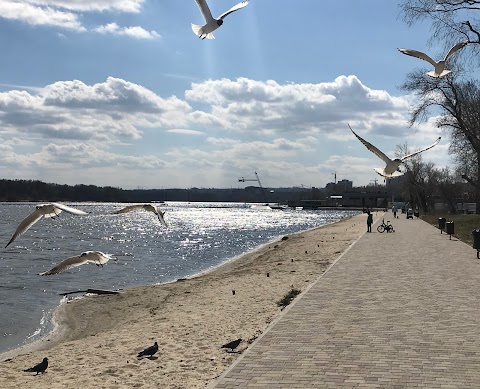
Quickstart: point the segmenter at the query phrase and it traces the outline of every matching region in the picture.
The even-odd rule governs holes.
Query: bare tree
[[[474,188],[475,197],[477,204],[477,213],[480,213],[480,87],[480,83],[476,80],[457,82],[453,76],[448,76],[439,80],[427,77],[420,71],[416,71],[407,75],[407,80],[400,88],[413,93],[418,97],[419,104],[413,109],[411,118],[410,125],[426,120],[431,113],[432,109],[440,110],[440,115],[437,120],[436,125],[449,131],[452,141],[450,151],[456,158],[457,166],[464,169],[463,178],[470,182]]]
[[[403,178],[402,193],[403,197],[407,199],[412,207],[417,208],[421,208],[423,212],[427,212],[434,206],[435,182],[432,178],[435,168],[433,163],[427,163],[422,160],[422,156],[419,154],[413,158],[405,161],[403,164],[406,171]],[[397,145],[396,152],[397,157],[408,154],[413,150],[409,150],[408,145],[405,143],[401,145]]]
[[[445,41],[448,46],[457,41],[468,39],[471,44],[480,45],[480,0],[405,0],[400,6],[405,21],[409,26],[420,20],[430,20],[432,24],[432,38]]]

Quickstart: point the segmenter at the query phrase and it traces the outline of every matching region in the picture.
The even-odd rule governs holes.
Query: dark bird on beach
[[[239,347],[238,346],[242,341],[242,339],[240,338],[225,344],[220,347],[223,348],[230,349],[231,352],[233,352],[235,348]]]
[[[158,350],[158,343],[156,342],[155,341],[154,345],[149,347],[138,353],[137,358],[148,357],[152,357]]]
[[[31,368],[23,370],[25,371],[23,372],[36,372],[37,374],[41,373],[43,374],[46,370],[48,366],[48,358],[45,357],[41,362]]]

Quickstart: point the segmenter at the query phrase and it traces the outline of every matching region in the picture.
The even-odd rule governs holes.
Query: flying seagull
[[[455,53],[458,50],[462,48],[470,42],[467,39],[458,43],[451,48],[444,58],[444,59],[437,62],[424,53],[419,51],[401,48],[397,49],[401,52],[407,55],[415,57],[424,60],[428,62],[434,66],[435,70],[429,72],[426,74],[434,78],[440,78],[450,73],[450,70],[445,70],[445,64],[449,57]]]
[[[43,374],[46,370],[48,366],[48,358],[45,357],[41,362],[31,368],[26,369],[23,371],[28,372],[36,372],[37,374],[41,373]]]
[[[164,216],[165,212],[160,210],[160,208],[150,204],[138,204],[134,205],[131,205],[119,210],[112,213],[117,214],[125,213],[141,209],[152,212],[157,215],[159,221],[166,227],[167,227],[167,225],[164,219]]]
[[[234,340],[223,345],[220,347],[223,348],[230,349],[230,352],[233,352],[235,348],[237,348],[240,343],[241,343],[242,339],[240,338],[235,340]]]
[[[158,343],[155,341],[154,345],[149,347],[138,353],[137,358],[148,357],[152,357],[158,350]]]
[[[52,203],[50,204],[41,204],[36,206],[36,210],[24,219],[17,228],[14,234],[11,239],[7,244],[5,248],[9,246],[16,238],[25,232],[30,228],[38,221],[43,217],[55,219],[63,211],[75,215],[88,215],[88,213],[62,204],[56,203]]]
[[[218,19],[214,19],[208,6],[206,0],[195,0],[206,22],[206,24],[202,26],[193,24],[191,25],[193,31],[199,38],[204,39],[215,39],[212,32],[219,28],[223,23],[223,19],[228,15],[248,5],[248,0],[240,2],[218,17]]]
[[[57,274],[65,271],[71,268],[83,265],[89,263],[93,263],[100,267],[101,267],[111,259],[113,259],[113,257],[107,254],[105,254],[99,251],[86,251],[81,254],[76,256],[70,257],[61,262],[48,271],[38,274],[43,276]]]
[[[419,150],[404,156],[400,158],[396,158],[392,160],[376,147],[362,138],[353,131],[353,130],[348,123],[349,128],[352,132],[367,148],[386,163],[386,166],[383,168],[375,168],[374,170],[380,175],[386,178],[391,178],[398,177],[404,174],[398,170],[399,166],[405,161],[412,158],[418,154],[427,150],[433,147],[439,143],[442,137],[440,137],[431,145],[423,149]]]

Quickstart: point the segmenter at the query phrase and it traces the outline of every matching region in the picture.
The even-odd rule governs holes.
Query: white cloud
[[[160,34],[153,30],[149,31],[140,26],[120,27],[114,22],[91,29],[87,29],[81,19],[85,18],[85,13],[92,12],[119,12],[136,13],[140,12],[144,0],[42,0],[0,0],[0,18],[20,21],[35,26],[49,26],[82,32],[91,31],[131,37],[138,39],[156,39],[160,38]],[[64,34],[59,34],[60,37],[65,38]]]
[[[129,27],[125,27],[121,28],[115,23],[110,23],[96,28],[95,29],[96,32],[105,34],[122,35],[129,36],[138,39],[157,39],[161,37],[156,31],[152,30],[153,31],[148,31],[139,26]]]
[[[235,80],[226,79],[210,80],[200,83],[193,83],[191,89],[186,91],[185,98],[193,103],[208,103],[211,107],[209,113],[227,129],[242,131],[263,131],[268,134],[274,132],[292,132],[310,134],[330,134],[340,129],[344,131],[346,122],[360,123],[366,125],[380,124],[386,120],[385,113],[396,115],[398,119],[406,123],[408,103],[406,99],[392,96],[381,90],[374,90],[362,84],[356,76],[339,76],[334,82],[313,84],[280,84],[273,80],[259,81],[242,78]]]
[[[140,12],[141,7],[145,0],[24,0],[24,2],[47,7],[57,7],[75,11],[115,11],[135,13]]]
[[[170,129],[166,131],[169,133],[181,134],[190,135],[204,135],[204,133],[203,132],[189,129]]]
[[[55,26],[78,31],[86,31],[85,27],[80,22],[77,14],[70,12],[62,11],[48,7],[39,7],[25,2],[21,2],[13,0],[0,0],[0,17],[8,19],[21,21],[31,25]]]
[[[114,142],[124,139],[139,139],[143,128],[174,128],[187,123],[188,114],[191,110],[189,105],[175,97],[162,98],[142,86],[117,78],[109,77],[105,82],[89,85],[77,80],[56,82],[43,88],[36,96],[26,91],[12,91],[0,93],[0,125],[9,130],[11,135],[27,134],[30,136],[51,139],[73,139],[82,140],[93,139]]]

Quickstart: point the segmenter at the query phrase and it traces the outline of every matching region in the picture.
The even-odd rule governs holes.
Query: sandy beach
[[[6,388],[185,388],[204,388],[224,371],[239,355],[222,349],[221,345],[237,338],[244,339],[237,350],[241,352],[258,337],[282,311],[276,304],[292,287],[303,291],[320,277],[332,262],[366,231],[366,215],[362,214],[323,227],[286,237],[242,256],[210,272],[197,277],[168,284],[129,289],[118,295],[90,296],[64,304],[55,312],[56,331],[34,346],[36,350],[24,350],[2,355],[0,366],[0,388]],[[36,376],[22,371],[40,362],[45,357],[49,358],[49,366],[45,374]],[[159,350],[155,358],[138,360],[135,354],[158,341]]]

